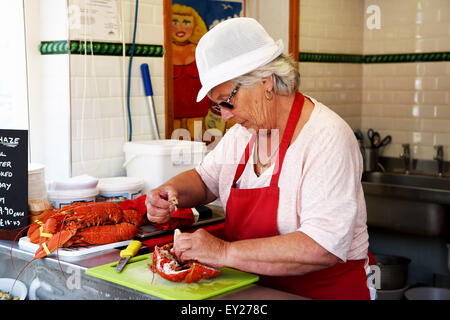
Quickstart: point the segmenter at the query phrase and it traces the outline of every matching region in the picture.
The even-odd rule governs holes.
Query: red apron
[[[279,234],[277,227],[277,215],[279,199],[279,191],[278,182],[285,155],[293,136],[304,102],[304,97],[301,93],[297,93],[288,119],[279,150],[279,154],[269,187],[250,189],[236,189],[236,183],[243,172],[254,144],[255,136],[252,137],[246,148],[236,172],[226,207],[226,218],[224,231],[226,240],[233,241],[275,236]],[[344,263],[338,263],[331,267],[299,276],[260,276],[259,284],[314,299],[370,299],[366,273],[364,269],[365,259],[360,260],[349,260]]]

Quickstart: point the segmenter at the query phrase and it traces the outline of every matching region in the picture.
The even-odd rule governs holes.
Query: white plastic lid
[[[104,178],[99,180],[98,187],[100,193],[120,192],[131,191],[137,191],[141,190],[144,186],[144,180],[140,178],[136,177],[113,177],[111,178]]]
[[[180,150],[193,152],[197,152],[201,153],[206,151],[206,145],[204,142],[194,141],[189,141],[170,139],[164,140],[154,140],[134,142],[126,142],[123,149],[125,153],[139,154],[143,154],[164,155],[171,154],[175,150]]]
[[[28,166],[28,174],[39,173],[39,172],[43,172],[45,167],[43,164],[37,163],[30,163],[29,161]]]
[[[47,193],[49,201],[50,200],[58,200],[62,199],[67,200],[83,200],[84,198],[88,198],[98,196],[99,192],[98,188],[90,188],[90,189],[68,190],[49,190]]]
[[[74,177],[63,180],[56,181],[52,181],[49,185],[49,191],[55,191],[74,190],[93,189],[97,187],[98,182],[98,178],[93,177],[88,175],[82,175]]]

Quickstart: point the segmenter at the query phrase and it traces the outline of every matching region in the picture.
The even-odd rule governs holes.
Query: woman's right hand
[[[170,220],[171,214],[175,209],[175,205],[168,200],[178,199],[178,194],[174,187],[170,185],[163,185],[155,189],[151,190],[147,193],[146,201],[145,201],[147,208],[147,217],[150,222],[161,224]]]

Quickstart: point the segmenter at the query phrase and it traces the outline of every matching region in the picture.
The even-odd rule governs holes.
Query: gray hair
[[[296,67],[295,61],[287,54],[282,54],[270,62],[246,74],[231,80],[236,83],[241,83],[241,86],[246,87],[251,87],[267,78],[267,77],[272,76],[274,85],[274,93],[280,95],[289,95],[297,91],[300,85],[300,75]]]

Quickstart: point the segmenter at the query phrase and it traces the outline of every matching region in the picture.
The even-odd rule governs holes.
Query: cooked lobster
[[[195,262],[190,262],[182,263],[177,260],[173,253],[173,242],[160,247],[156,246],[155,247],[152,257],[152,264],[148,264],[152,272],[157,272],[162,277],[170,281],[191,283],[196,282],[202,279],[208,279],[216,276],[220,274],[221,270]]]
[[[123,210],[116,203],[110,202],[91,202],[89,203],[75,203],[57,210],[49,210],[31,225],[28,231],[27,235],[32,243],[37,243],[40,245],[35,254],[34,258],[42,258],[48,255],[60,247],[83,246],[105,244],[132,239],[137,233],[138,229],[145,221],[144,215],[140,214],[135,210]]]

